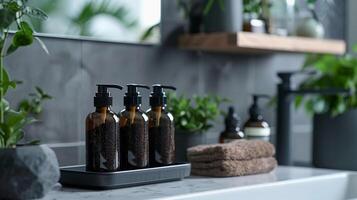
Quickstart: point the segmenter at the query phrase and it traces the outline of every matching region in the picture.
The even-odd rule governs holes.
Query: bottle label
[[[245,135],[248,136],[252,136],[263,137],[270,136],[271,132],[270,128],[254,127],[246,127],[244,130]]]

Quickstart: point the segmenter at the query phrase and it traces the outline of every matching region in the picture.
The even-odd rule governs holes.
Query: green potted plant
[[[175,133],[176,149],[176,161],[181,162],[186,161],[186,149],[193,146],[205,143],[205,134],[209,129],[213,127],[213,123],[216,119],[222,112],[219,107],[224,102],[228,100],[220,98],[217,96],[193,96],[193,98],[188,98],[182,95],[178,96],[172,93],[169,93],[167,107],[174,117],[176,134]]]
[[[342,88],[351,91],[351,94],[329,95],[296,96],[295,102],[297,107],[304,105],[306,110],[313,115],[313,164],[317,167],[342,169],[357,170],[357,161],[353,158],[357,150],[357,99],[357,95],[356,91],[357,85],[357,57],[352,55],[337,56],[331,55],[309,55],[306,60],[303,69],[313,69],[317,71],[316,75],[309,77],[301,83],[300,88],[305,89],[315,89]]]
[[[6,98],[6,94],[9,89],[14,89],[19,82],[13,79],[11,79],[4,65],[4,60],[6,56],[14,52],[21,47],[29,45],[35,40],[39,41],[42,47],[47,51],[42,41],[33,35],[33,31],[26,19],[33,17],[45,19],[46,15],[41,10],[27,6],[27,0],[4,0],[0,2],[0,47],[1,51],[0,62],[0,186],[0,199],[30,199],[43,197],[53,186],[59,180],[59,170],[57,158],[53,151],[45,145],[37,145],[38,141],[26,142],[22,141],[25,126],[36,121],[34,117],[41,112],[41,104],[44,100],[52,98],[37,86],[36,93],[32,94],[30,99],[26,99],[22,101],[17,109],[12,108]],[[15,30],[11,38],[9,35],[9,29]]]

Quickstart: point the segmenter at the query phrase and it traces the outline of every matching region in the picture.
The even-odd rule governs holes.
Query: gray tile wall
[[[175,42],[171,37],[174,30],[182,30],[181,24],[184,24],[173,7],[175,1],[163,1],[162,26],[164,45],[144,45],[102,42],[45,37],[42,38],[50,50],[50,55],[46,55],[37,44],[22,49],[6,59],[5,63],[12,77],[25,82],[15,90],[9,93],[8,98],[14,106],[38,85],[52,95],[54,99],[43,104],[45,109],[40,118],[42,122],[29,126],[26,133],[26,140],[37,138],[53,147],[56,151],[61,165],[79,164],[84,163],[84,121],[87,114],[93,111],[92,103],[96,83],[115,83],[123,85],[133,82],[147,84],[160,83],[173,85],[177,86],[179,93],[184,93],[188,95],[210,93],[220,95],[231,99],[243,121],[247,119],[247,110],[250,104],[252,93],[264,93],[273,95],[278,81],[276,75],[277,71],[286,71],[299,69],[304,59],[304,55],[296,54],[275,53],[260,55],[245,55],[210,53],[187,51],[178,49],[174,46]],[[294,114],[294,157],[297,162],[310,162],[310,120],[301,110]],[[222,131],[222,119],[207,135],[207,142],[215,142],[221,129]],[[274,129],[275,123],[274,108],[268,107],[263,103],[265,117]],[[122,96],[124,92],[113,91],[115,100],[113,109],[117,111],[122,110]],[[148,91],[143,91],[143,108],[148,109]]]

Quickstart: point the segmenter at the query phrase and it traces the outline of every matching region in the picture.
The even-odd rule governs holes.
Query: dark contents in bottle
[[[94,129],[87,131],[86,142],[86,150],[87,154],[86,159],[86,169],[89,171],[117,171],[119,168],[119,157],[118,146],[119,142],[118,127],[117,123],[110,122],[106,122],[106,123],[99,126]]]
[[[175,154],[174,131],[174,127],[172,123],[160,123],[162,124],[158,127],[151,127],[149,130],[149,136],[150,160],[149,158],[150,163],[150,167],[154,167],[158,166],[174,164],[175,160]]]
[[[146,126],[142,123],[133,123],[135,124],[128,125],[128,124],[120,129],[121,135],[121,169],[125,170],[129,169],[133,169],[144,168],[148,166],[149,159],[148,152],[148,137],[147,130]]]

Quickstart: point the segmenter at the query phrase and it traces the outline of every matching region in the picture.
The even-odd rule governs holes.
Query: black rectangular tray
[[[86,171],[84,165],[64,167],[60,168],[61,174],[60,183],[66,186],[83,188],[103,190],[108,189],[112,189],[135,186],[157,183],[164,182],[180,180],[190,175],[191,164],[176,164],[174,165],[151,168],[140,169],[123,171],[111,172],[94,172]]]

